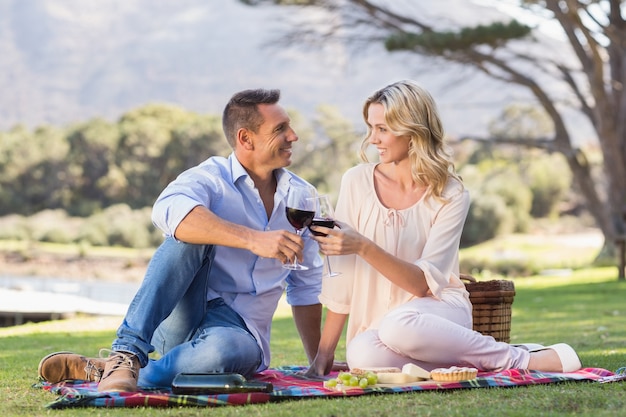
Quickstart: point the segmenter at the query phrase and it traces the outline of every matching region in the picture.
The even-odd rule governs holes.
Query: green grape
[[[367,378],[368,385],[373,385],[377,384],[378,380],[378,378],[376,374],[372,372],[368,372],[366,375],[366,380]]]
[[[352,374],[348,372],[340,372],[338,376],[338,379],[344,381],[348,381],[352,378]]]
[[[324,382],[324,386],[328,388],[337,389],[343,389],[349,387],[356,387],[365,388],[369,386],[377,384],[378,380],[377,374],[373,372],[367,372],[365,375],[361,374],[354,374],[350,372],[346,371],[341,371],[335,379]]]
[[[333,388],[337,386],[338,384],[338,383],[337,379],[329,379],[331,380],[324,381],[324,387],[329,388]]]

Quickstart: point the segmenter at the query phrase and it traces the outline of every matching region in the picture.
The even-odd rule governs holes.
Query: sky
[[[438,103],[446,129],[450,135],[484,135],[492,121],[506,104],[533,102],[526,90],[495,81],[469,68],[401,53],[388,54],[379,43],[355,52],[343,47],[325,45],[322,50],[307,46],[286,47],[277,43],[285,29],[285,18],[294,18],[292,10],[261,7],[248,7],[235,0],[74,0],[0,0],[0,53],[5,62],[0,68],[0,129],[7,129],[19,123],[32,127],[42,124],[66,125],[98,117],[114,120],[124,112],[150,102],[168,102],[196,112],[220,113],[229,96],[240,89],[260,87],[281,88],[283,104],[313,118],[318,105],[328,104],[361,127],[361,106],[367,95],[391,82],[407,78],[415,79],[432,93]],[[435,0],[421,1],[395,0],[392,4],[403,12],[446,16],[432,21],[444,26],[455,20],[487,22],[502,14],[491,2],[463,0]]]

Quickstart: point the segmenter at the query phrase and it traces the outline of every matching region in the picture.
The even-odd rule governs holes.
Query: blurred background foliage
[[[0,239],[69,243],[92,246],[156,247],[163,237],[150,223],[150,208],[162,189],[181,172],[213,155],[227,156],[231,151],[223,135],[220,116],[194,113],[172,105],[151,104],[127,112],[113,123],[99,118],[66,127],[43,126],[30,131],[20,125],[0,134]],[[567,164],[561,155],[534,148],[528,149],[513,145],[500,145],[489,142],[449,138],[457,168],[472,196],[472,203],[462,240],[463,246],[475,245],[503,234],[528,231],[534,219],[555,219],[569,215],[579,216],[578,226],[593,226],[593,220],[584,221],[584,200],[577,196]],[[307,179],[321,192],[336,198],[341,176],[345,170],[359,162],[357,155],[364,132],[355,131],[353,124],[332,107],[321,105],[314,120],[307,120],[294,110],[289,112],[300,139],[290,169]],[[517,121],[522,110],[511,108],[492,127],[494,134],[505,130],[516,134],[522,123]],[[524,125],[528,127],[528,119],[541,120],[540,116],[525,111]]]

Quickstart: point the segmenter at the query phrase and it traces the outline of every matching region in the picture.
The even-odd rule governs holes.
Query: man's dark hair
[[[265,89],[251,89],[239,92],[233,95],[225,107],[223,114],[222,121],[223,130],[227,140],[233,149],[235,148],[236,138],[237,131],[241,128],[245,128],[258,133],[258,129],[263,122],[263,118],[258,110],[258,104],[273,104],[277,103],[280,97],[280,90],[276,89],[267,90]]]

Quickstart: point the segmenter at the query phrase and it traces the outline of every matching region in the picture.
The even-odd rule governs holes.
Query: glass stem
[[[328,276],[333,276],[330,263],[329,256],[325,256],[326,260],[327,272]]]
[[[294,255],[294,259],[292,264],[295,270],[296,268],[297,270],[298,264],[297,259],[297,255]],[[300,236],[301,231],[300,229],[296,229],[296,235]]]

